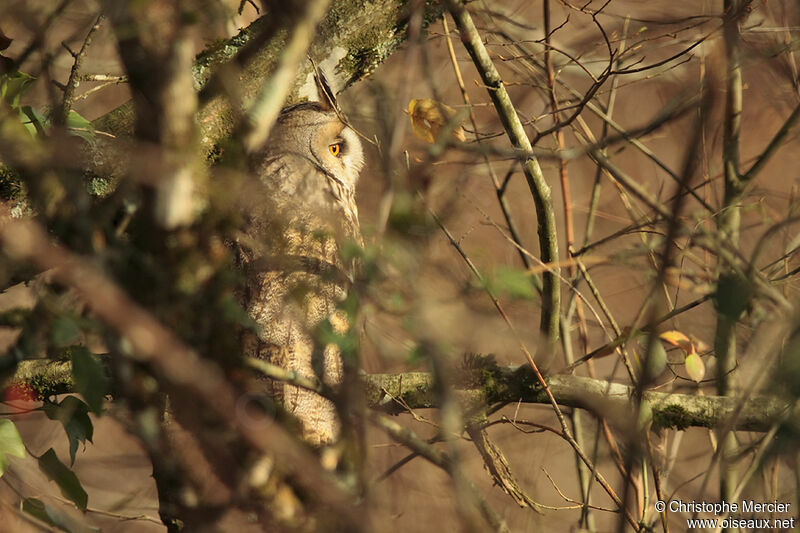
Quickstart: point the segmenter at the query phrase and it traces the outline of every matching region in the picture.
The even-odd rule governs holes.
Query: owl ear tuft
[[[314,77],[317,88],[319,102],[324,111],[329,111],[333,110],[340,114],[340,110],[335,95],[323,73],[312,60],[312,64],[314,69]]]

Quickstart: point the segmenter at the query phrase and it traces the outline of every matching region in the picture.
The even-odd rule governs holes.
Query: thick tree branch
[[[405,41],[411,1],[403,0],[337,0],[332,3],[327,15],[319,25],[316,37],[310,47],[309,54],[324,71],[333,89],[338,92],[367,76]],[[285,31],[277,31],[273,39],[254,50],[248,50],[268,28],[274,14],[267,13],[235,36],[218,44],[198,56],[193,72],[196,87],[201,89],[224,64],[227,68],[220,77],[235,76],[237,96],[241,101],[253,101],[274,69],[280,54],[290,37]],[[217,142],[231,134],[237,121],[232,119],[241,111],[233,108],[231,100],[222,90],[204,90],[203,104],[197,118],[201,133],[201,144],[209,151]],[[119,136],[130,136],[133,131],[134,116],[132,103],[128,102],[94,121],[95,128]],[[312,65],[306,61],[292,81],[290,101],[299,100],[298,90],[312,79]],[[443,9],[435,2],[425,2],[424,20],[426,24],[440,16]]]
[[[764,396],[751,398],[737,414],[737,399],[732,397],[706,396],[646,391],[643,398],[652,406],[653,422],[655,427],[682,429],[690,427],[704,427],[711,428],[729,424],[739,430],[768,431],[776,420],[788,415],[790,407],[779,398]],[[547,378],[548,386],[559,405],[585,409],[602,414],[611,420],[625,421],[633,411],[631,401],[634,391],[633,387],[597,379],[566,375],[554,375]],[[374,374],[366,376],[368,405],[379,406],[399,412],[404,410],[401,404],[414,408],[431,408],[436,406],[431,376],[426,373],[404,373],[400,374]],[[527,368],[505,367],[484,374],[483,378],[472,386],[461,391],[463,401],[473,405],[483,401],[517,403],[515,402],[549,404],[546,394],[535,382],[535,378]]]
[[[275,27],[275,14],[267,13],[232,38],[217,44],[200,54],[195,60],[192,74],[200,105],[195,116],[199,135],[199,153],[209,157],[221,141],[231,136],[244,119],[245,106],[258,100],[266,81],[274,75],[282,53],[292,39],[289,30]],[[423,23],[427,25],[442,14],[442,7],[436,2],[417,3],[406,0],[337,0],[332,2],[327,14],[317,27],[316,35],[307,53],[324,72],[331,88],[338,93],[369,74],[406,40],[408,21],[413,4],[424,10]],[[90,173],[101,178],[92,184],[94,194],[105,194],[112,188],[116,178],[130,172],[129,153],[137,153],[122,141],[133,137],[136,116],[133,101],[129,101],[93,121],[93,128],[101,133],[92,149]],[[281,75],[284,82],[288,80],[286,105],[309,98],[311,87],[316,95],[311,61],[304,61],[294,76]]]
[[[750,398],[737,413],[738,398],[646,391],[643,397],[652,406],[653,426],[681,430],[691,427],[715,428],[727,425],[738,430],[765,432],[769,430],[777,420],[790,416],[800,416],[800,408],[788,404],[780,398],[772,396],[761,396]],[[455,395],[468,407],[478,408],[487,403],[525,403],[550,404],[548,398],[527,367],[489,367],[480,371],[468,371]],[[613,421],[627,422],[632,411],[633,387],[601,380],[569,375],[553,375],[546,380],[553,395],[561,406],[586,409],[601,414]],[[437,408],[439,397],[434,389],[432,374],[422,372],[364,375],[367,405],[391,413],[403,413],[406,409]],[[70,362],[22,361],[15,375],[6,382],[6,386],[26,391],[31,398],[42,399],[54,394],[63,394],[73,390]],[[314,382],[301,380],[294,384],[314,386]]]
[[[740,203],[746,188],[740,172],[740,136],[743,100],[743,85],[741,63],[741,38],[739,26],[741,16],[748,2],[744,0],[724,0],[724,37],[726,48],[726,103],[723,136],[724,202],[718,221],[719,233],[734,246],[738,245],[740,233],[741,215]],[[730,306],[720,305],[720,311],[718,315],[714,349],[717,357],[717,393],[723,397],[735,394],[735,373],[737,365],[736,322],[745,310],[743,306]],[[730,502],[737,482],[735,462],[737,444],[735,435],[724,430],[719,431],[721,456],[720,473],[720,494],[722,499]],[[726,291],[734,292],[738,281],[735,271],[720,265],[717,287],[717,300],[722,301]]]

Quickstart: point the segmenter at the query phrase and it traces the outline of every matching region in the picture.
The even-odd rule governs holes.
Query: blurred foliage
[[[535,298],[537,294],[532,278],[531,274],[523,270],[516,268],[501,265],[496,268],[486,276],[484,286],[493,294],[500,296],[506,296],[514,299],[527,300],[531,300]]]
[[[100,528],[92,527],[72,517],[53,506],[48,504],[37,498],[25,498],[21,506],[23,511],[40,520],[44,523],[70,533],[101,533]]]
[[[88,405],[74,396],[68,396],[57,403],[48,400],[44,402],[42,409],[49,419],[59,421],[63,426],[69,441],[70,465],[74,465],[75,457],[79,444],[85,444],[87,440],[92,443],[93,429],[93,425],[88,415],[89,411]]]
[[[13,421],[6,418],[0,418],[0,477],[7,470],[9,462],[7,456],[25,457],[26,453],[26,448]]]
[[[38,457],[39,467],[46,476],[57,484],[61,492],[62,496],[73,502],[81,510],[86,510],[88,503],[88,496],[74,472],[63,464],[58,458],[54,450],[50,448],[42,455]]]

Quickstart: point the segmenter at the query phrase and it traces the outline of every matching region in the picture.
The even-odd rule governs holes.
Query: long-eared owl
[[[262,183],[263,197],[249,203],[258,207],[248,210],[244,242],[240,241],[240,258],[247,277],[244,304],[250,316],[261,328],[258,334],[245,339],[245,355],[258,357],[304,376],[313,376],[334,387],[341,382],[343,373],[341,355],[337,346],[320,344],[315,338],[315,329],[327,318],[337,333],[343,333],[349,326],[343,312],[337,310],[337,304],[345,297],[353,266],[345,263],[341,256],[342,245],[348,241],[360,245],[361,239],[355,196],[356,183],[363,164],[362,147],[357,135],[345,122],[329,92],[320,91],[320,102],[303,103],[284,108],[263,148],[255,157],[255,168]],[[275,381],[271,385],[273,395],[301,421],[304,438],[313,444],[322,445],[336,441],[340,425],[332,402],[308,390]]]

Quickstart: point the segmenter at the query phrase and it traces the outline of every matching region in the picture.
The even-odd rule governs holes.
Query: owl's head
[[[323,78],[320,84],[320,101],[301,103],[282,109],[265,145],[255,155],[255,167],[262,182],[266,186],[267,197],[259,199],[264,209],[273,211],[275,216],[306,223],[311,220],[323,221],[336,232],[353,237],[359,234],[355,191],[358,178],[363,165],[363,153],[361,143],[356,133],[346,122]]]
[[[363,166],[363,150],[358,136],[340,117],[338,111],[317,102],[308,102],[287,107],[281,112],[268,140],[256,156],[256,165],[262,181],[274,195],[282,197],[290,203],[313,209],[318,208],[329,210],[352,200],[359,174]]]
[[[360,172],[363,166],[363,152],[360,140],[355,132],[343,122],[336,110],[329,108],[318,102],[307,102],[285,108],[281,113],[275,126],[265,151],[274,155],[294,156],[304,158],[330,179],[341,182],[350,188],[354,189]]]

